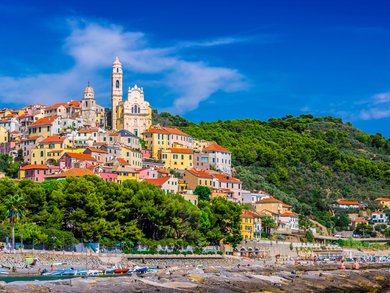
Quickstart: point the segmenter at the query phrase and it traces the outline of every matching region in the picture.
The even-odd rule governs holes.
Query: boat
[[[130,269],[127,267],[125,268],[118,268],[114,270],[114,273],[117,274],[123,274],[127,273]]]

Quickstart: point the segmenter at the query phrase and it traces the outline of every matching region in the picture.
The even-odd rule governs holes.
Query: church
[[[118,57],[116,57],[112,66],[112,88],[111,92],[112,112],[112,126],[113,130],[120,130],[125,129],[140,137],[144,132],[148,130],[152,123],[152,109],[149,103],[145,101],[143,88],[141,88],[136,85],[131,88],[129,86],[127,95],[128,97],[126,101],[123,101],[123,76],[122,65],[120,62]]]

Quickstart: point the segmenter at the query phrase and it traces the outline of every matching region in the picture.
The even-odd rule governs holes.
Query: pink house
[[[59,165],[61,169],[82,168],[87,168],[91,166],[96,165],[96,159],[90,155],[86,154],[84,154],[65,152],[59,160]]]
[[[104,180],[104,181],[109,182],[117,182],[117,180],[118,174],[112,172],[112,168],[109,168],[99,167],[95,169],[95,173],[98,173],[98,176]]]
[[[148,167],[150,168],[146,168],[138,169],[140,175],[140,179],[152,179],[161,177],[158,171],[154,168],[152,167]]]
[[[39,165],[27,165],[20,168],[19,175],[20,179],[28,179],[32,180],[36,182],[40,182],[44,181],[45,177],[48,175],[54,174],[60,170],[61,169],[57,166]]]
[[[90,155],[95,158],[98,164],[104,164],[106,163],[108,159],[108,155],[107,151],[93,147],[88,147],[84,152],[84,154]]]
[[[145,149],[143,148],[141,151],[142,155],[142,158],[151,158],[151,154],[152,154],[151,150]]]

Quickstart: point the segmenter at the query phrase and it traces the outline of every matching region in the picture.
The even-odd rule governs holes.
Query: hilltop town
[[[122,183],[126,180],[134,180],[151,184],[170,194],[179,194],[187,201],[196,206],[202,198],[210,200],[219,197],[244,206],[241,216],[241,235],[246,240],[259,239],[263,236],[269,236],[271,229],[286,235],[300,235],[299,215],[293,211],[294,207],[275,198],[267,191],[258,191],[246,190],[241,180],[235,177],[235,172],[232,166],[232,151],[212,141],[197,139],[177,128],[152,123],[152,106],[145,99],[143,88],[136,85],[128,87],[127,100],[123,96],[123,67],[117,56],[112,64],[111,83],[111,109],[106,109],[96,103],[94,89],[89,83],[84,90],[82,100],[71,100],[51,105],[33,104],[16,110],[4,109],[0,111],[0,153],[8,155],[13,160],[19,162],[17,175],[17,179],[29,179],[38,183],[51,180],[62,180],[70,176],[96,175],[106,182]],[[344,218],[348,216],[345,225],[340,227],[350,231],[349,238],[358,227],[359,236],[376,236],[372,229],[364,228],[368,223],[381,224],[379,233],[385,233],[389,217],[382,210],[389,208],[390,198],[379,198],[375,201],[384,209],[367,213],[364,204],[356,201],[339,200],[334,203],[336,210],[349,211],[348,215],[343,212]],[[311,221],[312,233],[319,236],[330,236],[326,228],[319,223]]]

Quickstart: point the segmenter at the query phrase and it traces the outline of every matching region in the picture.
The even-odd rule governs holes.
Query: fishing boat
[[[124,274],[126,273],[131,269],[127,267],[123,268],[118,268],[114,270],[114,273],[117,274]]]

